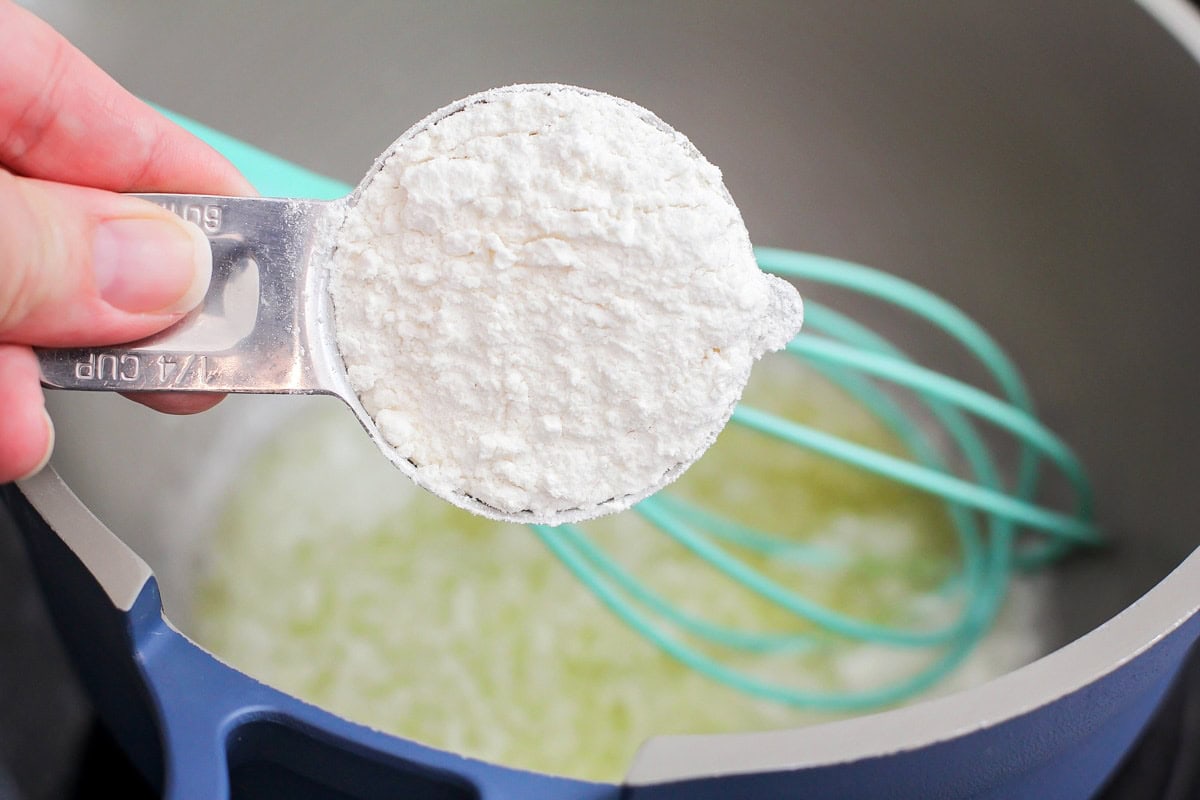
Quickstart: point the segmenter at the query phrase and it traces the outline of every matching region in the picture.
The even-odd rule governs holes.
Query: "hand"
[[[114,192],[149,191],[245,195],[254,193],[247,181],[218,154],[135,98],[42,21],[7,0],[0,0],[0,483],[34,473],[48,461],[54,430],[44,407],[39,368],[31,346],[91,346],[131,341],[172,325],[203,298],[211,274],[211,250],[198,229],[157,206]],[[213,406],[220,395],[137,395],[139,401],[168,413],[189,413]]]

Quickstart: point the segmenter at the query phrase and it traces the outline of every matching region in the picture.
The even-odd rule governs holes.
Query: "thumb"
[[[198,228],[148,201],[98,190],[19,177],[0,170],[0,342],[42,346],[86,346],[124,342],[144,337],[174,323],[202,299],[210,282],[212,258],[209,243]]]

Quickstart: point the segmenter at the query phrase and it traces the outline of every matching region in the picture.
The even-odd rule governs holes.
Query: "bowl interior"
[[[894,271],[950,298],[990,330],[1024,370],[1045,420],[1075,447],[1096,482],[1100,520],[1115,540],[1111,549],[1057,567],[1048,618],[1052,645],[1070,641],[1124,608],[1181,561],[1198,544],[1190,510],[1199,437],[1195,397],[1200,396],[1200,344],[1189,300],[1200,296],[1200,274],[1191,263],[1200,249],[1200,68],[1134,3],[1088,10],[1024,0],[1013,3],[872,4],[848,10],[839,4],[635,7],[416,10],[404,22],[364,9],[288,29],[274,45],[285,67],[247,92],[206,106],[184,81],[155,83],[111,50],[109,68],[162,102],[349,181],[355,179],[383,145],[445,100],[506,82],[550,79],[590,86],[638,101],[688,136],[721,169],[756,242],[825,253]],[[293,398],[232,398],[212,413],[190,418],[161,417],[116,397],[57,394],[50,399],[59,439],[54,465],[95,513],[147,560],[159,575],[169,613],[184,615],[190,570],[216,495],[229,473],[211,464],[234,463],[278,409],[316,401]],[[802,287],[808,293],[842,306],[945,370],[973,377],[962,356],[899,314]],[[130,24],[148,26],[153,47],[188,47],[159,31],[187,31],[190,42],[252,35],[200,17],[156,28],[157,10]],[[458,59],[408,41],[416,28],[431,41],[478,40],[481,49]],[[386,54],[313,70],[311,55],[336,51],[341,38],[356,42],[346,52]],[[258,47],[237,48],[217,70],[246,70],[262,56]],[[273,95],[304,84],[307,102],[272,115]],[[86,33],[61,26],[88,49]]]

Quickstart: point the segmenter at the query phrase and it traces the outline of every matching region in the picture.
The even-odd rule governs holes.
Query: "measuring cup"
[[[636,479],[615,485],[614,496],[582,499],[567,492],[562,509],[497,507],[495,496],[476,497],[464,486],[435,485],[423,478],[420,460],[393,447],[356,392],[337,346],[330,268],[343,226],[386,163],[417,135],[472,105],[494,102],[504,95],[577,93],[617,104],[652,126],[668,133],[672,142],[703,163],[703,156],[684,138],[644,108],[598,92],[554,83],[511,86],[476,94],[438,110],[405,132],[376,162],[353,194],[333,201],[223,197],[202,195],[142,194],[136,196],[158,204],[199,227],[212,245],[213,270],[210,288],[200,307],[169,329],[136,342],[112,346],[38,351],[45,386],[53,388],[129,392],[179,392],[329,394],[343,399],[387,458],[417,483],[466,510],[501,520],[560,524],[618,511],[650,495],[680,475],[712,442],[732,411],[735,396],[722,418],[698,418],[696,429],[707,437],[689,437],[673,454]],[[608,462],[583,444],[583,457],[597,464]],[[644,430],[653,430],[658,419],[647,417]],[[737,209],[722,185],[724,200]],[[707,380],[698,370],[694,381]]]

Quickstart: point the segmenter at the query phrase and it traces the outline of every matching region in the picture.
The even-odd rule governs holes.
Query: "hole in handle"
[[[333,740],[277,720],[255,720],[241,725],[231,736],[227,745],[231,800],[318,800],[370,800],[403,797],[407,800],[480,800],[479,790],[464,779],[401,759],[355,751],[352,743]]]

